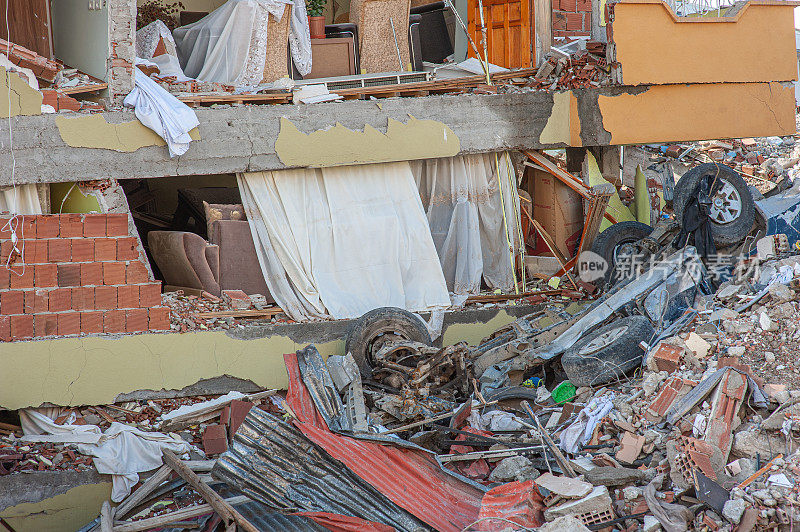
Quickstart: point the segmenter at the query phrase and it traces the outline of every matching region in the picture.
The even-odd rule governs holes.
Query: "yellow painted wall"
[[[103,502],[110,499],[112,483],[107,481],[95,484],[88,484],[77,486],[62,494],[34,503],[23,503],[0,511],[0,516],[17,532],[57,532],[78,530],[98,516]]]
[[[770,81],[787,81],[797,79],[793,9],[795,3],[775,0],[753,0],[734,16],[717,18],[677,17],[662,0],[623,0],[614,6],[613,37],[616,48],[616,59],[621,64],[623,85],[684,83]]]
[[[706,84],[653,86],[638,95],[624,94],[616,96],[599,96],[598,101],[605,129],[612,134],[611,144],[618,145],[731,138],[791,135],[795,133],[795,107],[794,86],[789,83],[731,83],[727,84]]]

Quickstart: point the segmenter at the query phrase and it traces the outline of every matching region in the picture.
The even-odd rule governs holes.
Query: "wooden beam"
[[[113,532],[136,532],[149,530],[161,527],[168,524],[200,516],[214,511],[213,507],[209,504],[201,504],[150,518],[135,521],[123,522],[117,521],[114,526]],[[245,496],[241,495],[226,499],[223,501],[230,505],[234,505],[244,503],[252,500]]]
[[[115,515],[120,518],[124,518],[131,510],[144,501],[144,499],[166,480],[167,480],[172,473],[172,469],[164,464],[151,476],[134,492],[124,499],[115,509]]]

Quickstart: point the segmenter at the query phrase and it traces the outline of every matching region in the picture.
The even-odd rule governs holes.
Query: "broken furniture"
[[[336,38],[313,39],[311,43],[312,49],[312,71],[303,78],[310,79],[352,75],[356,74],[357,59],[355,53],[355,46],[353,37],[340,37]]]
[[[350,6],[350,21],[359,27],[359,54],[362,73],[398,72],[407,70],[411,67],[408,32],[410,11],[410,0],[354,0]]]
[[[232,187],[200,187],[202,188],[189,188],[178,189],[177,193],[178,201],[170,229],[177,231],[188,231],[196,233],[204,237],[208,238],[206,216],[203,203],[214,204],[237,204],[242,202],[238,188]]]
[[[220,296],[222,290],[241,290],[248,294],[262,294],[271,300],[256,253],[248,222],[235,220],[219,220],[211,223],[211,233],[208,241],[193,233],[177,231],[151,231],[148,235],[148,241],[152,257],[162,274],[166,285],[199,289],[204,290],[216,296]]]
[[[273,16],[268,16],[267,31],[266,53],[263,78],[260,83],[269,83],[274,81],[289,74],[287,61],[290,26],[292,15],[292,4],[287,4],[279,21]]]
[[[438,64],[443,63],[446,58],[453,53],[453,36],[447,24],[447,16],[452,17],[444,2],[438,1],[432,3],[411,7],[411,16],[420,15],[419,28],[419,37],[422,60]]]

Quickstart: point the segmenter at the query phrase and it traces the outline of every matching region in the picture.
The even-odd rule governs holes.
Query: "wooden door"
[[[31,50],[49,59],[54,59],[49,0],[0,0],[0,38],[5,39]],[[6,11],[7,9],[10,34],[10,39],[6,30]]]
[[[478,49],[479,53],[483,57],[483,42],[478,1],[483,1],[483,13],[487,31],[487,39],[488,59],[490,63],[507,68],[522,68],[536,65],[532,46],[533,38],[532,18],[533,10],[533,0],[468,0],[468,27],[470,35]],[[472,46],[468,44],[468,57],[475,57]]]

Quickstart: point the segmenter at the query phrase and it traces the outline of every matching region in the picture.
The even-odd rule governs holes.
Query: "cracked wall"
[[[41,107],[43,99],[42,93],[34,89],[19,75],[15,72],[7,72],[4,67],[0,67],[0,118],[7,118],[15,116],[28,116],[41,115]]]
[[[79,148],[105,149],[125,153],[130,153],[148,146],[166,146],[165,142],[160,136],[137,120],[118,123],[109,123],[102,114],[92,114],[78,117],[56,116],[55,122],[62,140],[70,147]],[[200,140],[200,135],[197,127],[190,131],[190,135],[193,140]]]

